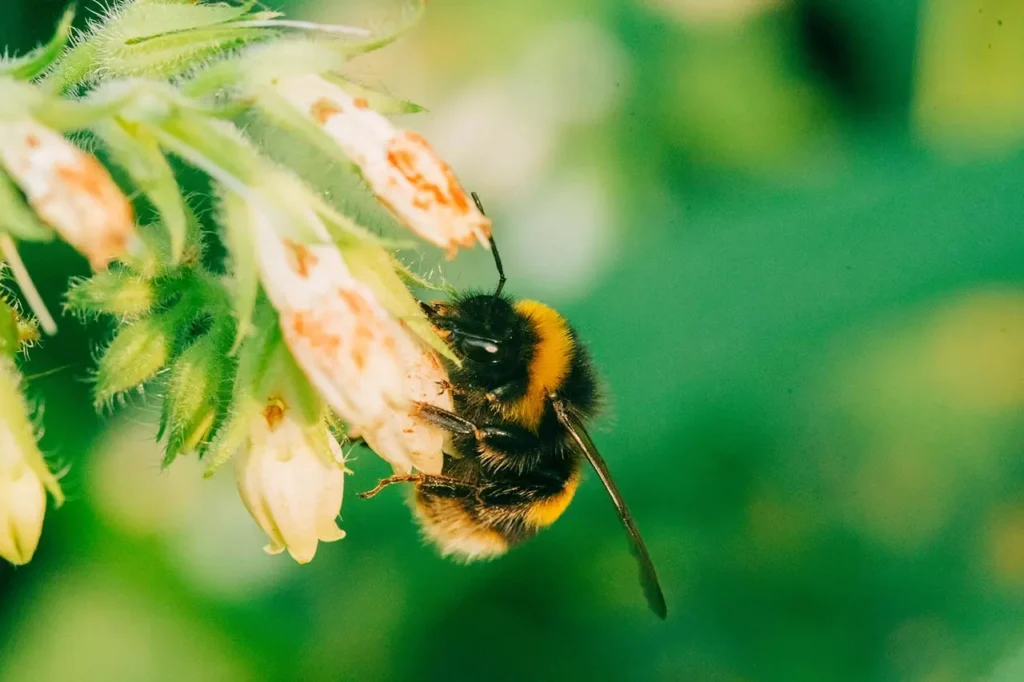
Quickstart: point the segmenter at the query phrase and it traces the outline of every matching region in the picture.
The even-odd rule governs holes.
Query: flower
[[[310,118],[338,143],[342,150],[359,168],[363,176],[377,196],[407,227],[426,240],[448,251],[450,258],[461,247],[471,247],[476,241],[488,247],[491,230],[491,221],[480,212],[461,186],[447,163],[441,159],[422,136],[411,131],[397,129],[384,117],[369,107],[365,99],[351,96],[343,89],[316,75],[277,79],[272,85],[294,107]]]
[[[405,393],[406,369],[400,346],[411,342],[402,326],[387,313],[367,286],[352,276],[338,248],[333,245],[304,245],[279,237],[267,215],[253,208],[251,218],[256,229],[259,267],[264,289],[278,313],[279,322],[286,345],[310,382],[338,415],[357,433],[381,423],[393,409],[408,407],[409,401]]]
[[[10,361],[5,359],[0,365],[0,556],[17,566],[28,563],[34,554],[41,534],[46,505],[46,491],[49,490],[59,505],[63,501],[63,496],[56,479],[49,470],[38,447],[25,404],[17,385],[17,376]]]
[[[342,504],[344,461],[339,445],[322,424],[305,425],[292,413],[292,407],[281,397],[271,397],[265,403],[259,416],[252,420],[249,440],[236,459],[236,478],[240,495],[248,511],[271,540],[264,550],[274,555],[285,550],[300,564],[313,560],[319,541],[330,542],[342,539],[346,534],[335,523]]]
[[[135,235],[134,215],[131,206],[106,169],[93,157],[77,148],[62,136],[31,119],[25,118],[20,120],[0,122],[0,161],[25,194],[30,204],[44,221],[55,229],[62,238],[87,257],[94,268],[101,269],[114,259],[124,254]]]
[[[413,467],[424,473],[437,475],[441,473],[443,461],[443,448],[447,434],[443,429],[418,418],[415,413],[417,402],[427,403],[449,411],[453,409],[452,397],[448,385],[448,376],[440,361],[434,353],[417,345],[410,344],[405,350],[407,354],[406,394],[412,402],[410,408],[393,411],[385,421],[373,428],[363,430],[362,437],[375,452],[390,463],[400,473],[409,473]]]

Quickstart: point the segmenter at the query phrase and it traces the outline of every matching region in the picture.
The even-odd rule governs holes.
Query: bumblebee
[[[462,295],[443,303],[420,303],[428,318],[463,363],[447,363],[454,410],[450,412],[425,403],[417,405],[419,417],[450,432],[452,453],[444,456],[441,475],[415,474],[386,477],[374,489],[359,496],[370,498],[392,483],[415,483],[414,511],[427,538],[440,548],[441,553],[468,561],[499,556],[556,521],[570,504],[580,482],[582,460],[588,460],[607,490],[626,529],[632,551],[639,564],[641,582],[649,607],[664,620],[667,607],[650,557],[636,525],[599,452],[583,424],[596,415],[599,405],[598,383],[587,352],[573,328],[555,310],[532,300],[515,300],[502,293],[506,279],[493,237],[490,245],[500,280],[495,293]],[[476,193],[472,196],[483,213]]]

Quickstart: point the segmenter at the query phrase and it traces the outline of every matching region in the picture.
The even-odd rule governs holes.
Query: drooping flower
[[[380,423],[392,409],[407,407],[409,400],[405,393],[406,370],[399,344],[411,343],[402,327],[378,302],[369,288],[352,276],[338,248],[332,244],[304,245],[279,237],[267,216],[253,210],[252,220],[258,231],[258,261],[263,288],[278,314],[284,340],[296,361],[312,384],[336,413],[356,432]]]
[[[406,393],[411,402],[409,408],[392,411],[387,420],[372,428],[363,429],[362,436],[368,445],[400,473],[409,473],[413,467],[424,473],[437,475],[441,473],[446,435],[444,430],[417,417],[415,403],[426,403],[450,411],[454,408],[448,384],[448,376],[442,364],[434,353],[420,346],[409,344],[403,350],[407,354]]]
[[[342,504],[344,478],[344,458],[338,444],[323,425],[304,424],[294,413],[294,407],[282,397],[271,397],[265,402],[259,415],[252,420],[249,438],[236,459],[236,478],[240,495],[248,511],[271,540],[264,550],[274,555],[286,550],[298,563],[307,563],[313,559],[319,543],[341,540],[346,534],[335,523]]]
[[[366,99],[352,96],[342,88],[317,75],[304,75],[276,80],[273,85],[292,106],[307,116],[336,141],[343,151],[359,168],[363,176],[381,202],[391,210],[400,221],[424,239],[446,250],[452,257],[459,247],[471,247],[476,241],[488,247],[492,222],[481,213],[462,187],[449,166],[419,133],[399,129],[368,105]]]
[[[131,206],[108,172],[95,158],[79,149],[59,134],[27,117],[18,120],[0,122],[0,161],[41,219],[55,229],[61,237],[88,258],[94,268],[100,269],[124,254],[135,236],[134,214]]]
[[[0,557],[16,565],[28,563],[34,555],[41,534],[46,506],[46,491],[51,493],[59,505],[63,501],[63,496],[56,478],[49,470],[37,445],[35,436],[24,401],[18,388],[17,375],[12,363],[5,359],[0,367]]]

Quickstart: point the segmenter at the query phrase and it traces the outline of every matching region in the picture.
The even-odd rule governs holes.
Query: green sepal
[[[232,396],[231,411],[224,422],[217,431],[213,439],[203,452],[203,459],[208,463],[203,474],[204,478],[208,478],[214,475],[247,441],[250,435],[252,420],[259,417],[259,411],[264,407],[249,394],[241,395],[236,391]]]
[[[19,352],[21,345],[21,337],[19,331],[19,317],[14,309],[0,298],[0,357],[8,358],[12,358]]]
[[[64,310],[84,317],[105,314],[124,319],[134,319],[147,313],[157,304],[158,294],[153,282],[126,269],[110,269],[95,274],[88,278],[75,280],[65,295]]]
[[[436,291],[444,294],[449,297],[454,296],[457,292],[456,288],[446,283],[438,284],[416,273],[395,256],[392,257],[393,265],[396,272],[406,285],[412,287],[417,287],[432,291]]]
[[[347,43],[340,48],[340,52],[350,59],[388,46],[414,27],[421,19],[425,13],[427,0],[414,0],[412,11],[409,17],[394,30],[368,39],[364,41],[352,43]]]
[[[236,336],[229,350],[232,355],[236,352],[246,337],[250,335],[254,329],[252,321],[259,290],[259,272],[254,231],[250,224],[250,210],[243,198],[232,192],[225,192],[221,204],[221,223],[225,229],[225,240],[228,253],[231,285],[232,306],[236,320]]]
[[[19,80],[28,81],[43,73],[60,55],[67,45],[71,35],[72,24],[75,14],[75,8],[73,4],[66,9],[59,22],[54,35],[49,42],[33,50],[24,56],[5,62],[0,62],[0,75],[6,76]]]
[[[21,191],[4,171],[0,169],[0,229],[7,232],[16,239],[26,241],[51,241],[55,234],[53,230],[39,219],[34,211],[28,206]]]
[[[13,360],[9,358],[0,358],[0,412],[8,439],[4,447],[14,447],[22,459],[37,475],[58,506],[62,505],[65,499],[57,479],[50,470],[37,444],[37,436],[30,415],[30,411],[20,389],[20,375]]]
[[[238,351],[237,367],[232,388],[228,414],[214,436],[212,442],[203,450],[203,457],[208,463],[203,477],[210,477],[233,456],[236,451],[245,444],[250,435],[252,422],[264,407],[259,398],[259,385],[266,374],[274,353],[275,347],[283,344],[273,309],[264,298],[257,303],[255,315],[255,333],[244,341]]]
[[[360,246],[348,246],[343,249],[343,256],[353,276],[370,287],[378,301],[385,307],[392,316],[401,321],[431,348],[444,357],[458,364],[459,360],[444,341],[435,332],[415,299],[394,269],[393,259],[387,251],[381,248]]]
[[[427,111],[424,107],[408,100],[404,100],[345,78],[333,73],[323,73],[321,77],[339,87],[354,98],[361,98],[365,100],[370,108],[383,115],[395,115],[419,113]]]
[[[172,265],[179,263],[182,257],[189,231],[188,212],[174,173],[162,152],[156,139],[145,127],[114,119],[94,126],[93,130],[107,146],[114,161],[121,166],[144,193],[159,213],[170,240],[170,259]]]
[[[167,288],[181,294],[172,306],[150,316],[141,318],[122,326],[101,355],[97,364],[94,398],[97,406],[108,404],[116,397],[151,380],[167,365],[179,350],[179,340],[184,337],[192,322],[208,313],[210,302],[217,303],[220,295],[219,285],[202,277],[188,276],[184,275],[167,283]]]

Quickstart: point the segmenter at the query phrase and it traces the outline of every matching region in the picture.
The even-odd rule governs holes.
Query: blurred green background
[[[664,624],[646,612],[616,516],[593,475],[559,524],[498,562],[465,567],[441,560],[421,542],[398,493],[359,501],[386,467],[365,451],[355,460],[343,511],[346,540],[322,547],[308,567],[261,553],[263,538],[238,501],[230,471],[204,482],[190,460],[162,473],[152,433],[159,406],[158,386],[107,419],[92,415],[87,378],[91,351],[109,330],[62,319],[62,334],[31,353],[30,388],[46,405],[44,447],[66,465],[67,506],[48,515],[39,553],[27,568],[0,565],[0,681],[542,680],[1015,682],[1024,679],[1024,22],[1024,4],[1013,0],[542,0],[431,0],[424,22],[395,46],[352,65],[354,74],[430,109],[401,123],[425,132],[492,213],[513,291],[560,307],[588,340],[609,387],[611,409],[594,433],[656,557],[671,611]],[[0,43],[24,51],[48,35],[64,3],[53,0],[3,0]],[[402,0],[287,2],[294,17],[373,25],[397,14]],[[31,269],[54,308],[69,276],[86,268],[70,251],[47,247],[26,252]],[[468,253],[444,272],[456,286],[487,286],[494,278],[485,253]]]

